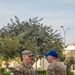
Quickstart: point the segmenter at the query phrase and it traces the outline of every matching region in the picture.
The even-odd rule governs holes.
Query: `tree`
[[[8,23],[7,26],[3,26],[5,27],[1,29],[0,32],[0,36],[3,40],[4,37],[4,40],[8,38],[7,36],[9,36],[11,40],[12,39],[14,42],[16,38],[17,39],[17,37],[21,35],[22,36],[18,39],[18,43],[16,40],[16,44],[15,42],[16,45],[19,44],[18,47],[19,48],[14,50],[15,52],[16,53],[17,53],[16,50],[19,51],[23,51],[21,50],[26,49],[31,50],[35,55],[36,51],[35,53],[36,48],[35,44],[36,46],[35,37],[38,37],[37,41],[38,43],[38,47],[37,51],[38,49],[38,54],[41,55],[42,58],[43,53],[49,50],[50,49],[54,49],[58,50],[61,61],[62,60],[64,59],[64,55],[62,54],[62,50],[60,49],[64,48],[62,46],[62,39],[60,33],[57,33],[58,30],[55,30],[55,32],[52,28],[52,26],[42,25],[44,24],[38,23],[44,18],[38,19],[38,17],[31,18],[30,17],[29,22],[25,21],[20,22],[20,21],[16,15],[15,17],[16,21],[14,22],[11,18],[11,23]],[[7,49],[10,45],[7,45],[6,48],[10,53],[11,51],[11,49],[9,50]],[[14,49],[14,47],[15,46],[11,45],[12,46],[11,48]],[[16,37],[15,38],[15,39],[12,38]],[[3,47],[2,48],[3,50]]]
[[[18,50],[18,47],[19,45],[15,39],[13,40],[12,38],[8,37],[4,38],[3,37],[0,41],[1,45],[0,48],[1,46],[0,53],[1,57],[2,55],[2,60],[3,58],[6,62],[6,65],[8,63],[9,59],[12,59],[16,57],[14,56],[18,54],[14,53]],[[5,66],[8,67],[8,65]]]

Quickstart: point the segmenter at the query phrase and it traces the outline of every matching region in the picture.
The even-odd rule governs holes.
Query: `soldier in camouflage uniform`
[[[35,75],[35,73],[34,69],[31,64],[33,53],[32,55],[31,51],[26,50],[22,52],[22,56],[23,60],[21,64],[17,65],[14,72],[15,75]]]
[[[66,66],[61,62],[60,61],[58,58],[58,54],[56,50],[49,50],[48,52],[43,55],[46,56],[49,63],[50,63],[47,69],[46,74],[47,75],[66,75]]]

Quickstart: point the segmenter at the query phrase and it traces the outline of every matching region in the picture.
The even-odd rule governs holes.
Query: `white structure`
[[[73,45],[69,45],[65,48],[64,49],[65,52],[64,53],[68,59],[68,57],[73,57],[75,62],[75,45],[71,44]],[[71,69],[75,69],[75,64],[71,66]]]
[[[71,44],[73,45],[69,45],[64,49],[67,50],[75,50],[75,45]]]
[[[65,57],[74,57],[75,59],[75,46],[73,45],[68,45],[65,49],[64,47],[65,53],[63,53],[67,56]]]
[[[41,61],[42,60],[38,59],[37,64],[37,69],[41,69]],[[33,65],[34,69],[36,69],[36,61]]]
[[[10,68],[11,67],[17,67],[15,66],[19,63],[18,62],[14,60],[15,61],[12,61],[8,62]],[[5,68],[6,66],[5,62],[6,63],[4,60],[2,63],[2,67]]]
[[[42,60],[38,59],[37,64],[37,69],[41,69],[46,70],[49,63],[48,62],[46,58],[44,58],[40,59]],[[33,65],[33,66],[36,71],[36,61]]]

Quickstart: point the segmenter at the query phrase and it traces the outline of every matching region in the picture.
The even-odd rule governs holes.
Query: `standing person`
[[[48,66],[46,73],[46,75],[66,75],[66,66],[61,62],[60,61],[58,58],[58,54],[56,50],[49,50],[48,52],[43,55],[46,56],[48,61],[50,64]]]
[[[22,59],[23,59],[21,64],[17,65],[14,72],[15,75],[34,75],[35,73],[34,69],[31,64],[32,58],[34,55],[30,52],[32,51],[24,50],[26,51],[22,51]]]

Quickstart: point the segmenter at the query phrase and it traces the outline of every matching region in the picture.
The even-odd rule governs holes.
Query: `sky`
[[[54,31],[57,30],[58,30],[58,33],[61,33],[61,37],[65,38],[64,37],[64,32],[65,30],[66,34],[66,40],[65,44],[67,45],[68,44],[73,44],[71,43],[75,42],[75,0],[0,0],[0,28],[4,27],[2,26],[7,26],[7,22],[8,23],[12,22],[10,20],[10,18],[14,20],[15,22],[15,14],[19,19],[21,21],[25,21],[29,19],[29,18],[38,17],[38,19],[42,18],[44,19],[40,22],[44,24],[42,25],[46,25],[50,26],[51,25]],[[61,26],[65,27],[64,28],[64,30],[62,29]],[[66,29],[71,28],[68,30]],[[64,38],[63,41],[64,43]]]

